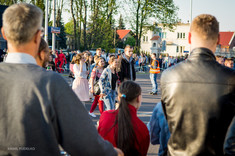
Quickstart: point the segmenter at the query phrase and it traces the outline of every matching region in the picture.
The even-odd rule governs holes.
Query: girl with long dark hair
[[[142,98],[140,86],[136,83],[132,81],[124,81],[119,88],[118,97],[119,101],[119,108],[116,110],[111,110],[103,112],[100,118],[98,130],[99,134],[106,140],[112,143],[114,147],[118,147],[124,152],[125,156],[131,156],[129,155],[138,156],[143,156],[147,155],[149,144],[150,139],[148,130],[146,126],[137,116],[137,111],[140,107]]]

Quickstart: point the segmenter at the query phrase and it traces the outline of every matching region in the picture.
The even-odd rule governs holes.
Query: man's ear
[[[44,61],[45,59],[45,52],[43,51],[42,50],[39,54],[40,59]]]
[[[218,38],[217,45],[219,45],[220,41],[220,34],[218,34]]]
[[[37,44],[37,43],[40,44],[41,40],[41,31],[37,31],[37,32],[34,37],[34,43]]]
[[[192,35],[190,31],[188,35],[188,41],[190,45],[191,43],[191,37]]]
[[[3,27],[1,29],[2,35],[5,40],[7,40],[6,36],[5,35]]]

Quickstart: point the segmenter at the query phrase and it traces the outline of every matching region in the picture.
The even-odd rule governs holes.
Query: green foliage
[[[74,35],[74,28],[73,30],[74,24],[72,20],[71,20],[67,23],[66,23],[64,27],[65,27],[65,33],[69,34],[70,35]]]
[[[116,49],[115,48],[111,48],[113,49],[110,49],[109,53],[115,53]]]
[[[118,29],[126,29],[125,26],[122,16],[122,13],[119,18],[119,24]]]
[[[135,38],[131,36],[132,37],[128,37],[125,42],[125,47],[126,45],[135,46],[136,40]]]
[[[59,49],[66,49],[67,48],[66,41],[66,36],[64,24],[61,22],[60,23],[60,27],[59,25],[60,29],[60,34],[56,35],[60,38],[59,39],[58,45]]]
[[[0,5],[5,5],[9,6],[16,3],[22,2],[26,2],[26,0],[0,0]]]

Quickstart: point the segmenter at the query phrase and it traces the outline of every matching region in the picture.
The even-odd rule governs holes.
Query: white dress
[[[80,100],[81,101],[88,101],[90,100],[89,93],[89,87],[88,83],[87,76],[86,64],[84,63],[82,67],[82,71],[81,72],[80,65],[76,64],[74,64],[73,68],[75,77],[75,81],[74,79],[72,87],[73,90]]]

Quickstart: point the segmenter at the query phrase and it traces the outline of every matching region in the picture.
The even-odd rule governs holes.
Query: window
[[[145,36],[143,36],[143,42],[145,42]]]
[[[177,46],[176,51],[177,52],[183,53],[185,48],[185,46]]]
[[[146,42],[148,42],[148,36],[146,36]]]
[[[185,33],[179,32],[177,34],[177,39],[185,39],[186,37]]]
[[[156,43],[153,43],[153,47],[156,47]]]

